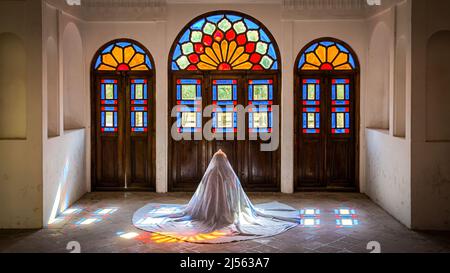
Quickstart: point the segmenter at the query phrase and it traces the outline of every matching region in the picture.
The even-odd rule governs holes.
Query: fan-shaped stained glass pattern
[[[331,41],[322,41],[313,44],[303,52],[301,56],[299,61],[298,68],[302,70],[354,70],[356,67],[354,58],[350,50],[341,44],[337,42]]]
[[[200,19],[194,23],[185,31],[177,42],[172,58],[172,70],[278,70],[278,59],[274,44],[267,32],[258,24],[252,20],[239,15],[221,14],[217,14]]]
[[[110,44],[103,49],[99,55],[96,60],[95,66],[95,70],[100,71],[147,71],[152,69],[151,61],[148,55],[143,48],[132,42],[127,42],[122,41],[118,42],[114,42]]]

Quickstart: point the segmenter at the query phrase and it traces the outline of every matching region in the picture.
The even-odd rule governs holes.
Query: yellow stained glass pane
[[[255,112],[257,113],[253,113],[253,127],[256,128],[268,128],[268,113],[266,112]]]
[[[334,61],[333,64],[334,67],[336,67],[340,65],[344,64],[348,62],[348,54],[341,52],[341,54],[340,52]]]
[[[227,60],[225,60],[229,63],[237,47],[237,43],[234,41],[233,41],[229,44],[227,56]]]
[[[268,100],[269,98],[268,85],[254,85],[253,88],[253,100],[257,100],[255,101],[262,100]]]
[[[130,46],[124,49],[124,63],[128,64],[133,56],[134,56],[135,52],[134,48]]]
[[[136,112],[135,115],[135,126],[138,127],[143,127],[143,112]]]
[[[210,47],[207,47],[205,50],[206,55],[213,61],[213,63],[219,64],[220,63],[217,57],[213,51]]]
[[[232,64],[245,50],[246,49],[242,46],[239,47],[238,46],[234,53],[232,57],[229,62],[230,63]]]
[[[243,54],[231,64],[234,66],[236,66],[243,63],[248,61],[249,59],[249,54],[245,53]]]
[[[308,119],[307,121],[308,125],[308,129],[315,129],[315,113],[308,113]]]
[[[197,65],[197,67],[201,70],[214,70],[216,69],[216,65],[213,66],[213,65],[208,64],[204,62],[199,62]]]
[[[106,84],[105,87],[105,94],[106,100],[114,100],[114,85],[112,84]]]
[[[114,58],[110,53],[103,55],[102,58],[102,62],[107,65],[114,67],[117,67],[118,63],[117,62]]]
[[[205,63],[211,66],[216,67],[217,65],[217,63],[207,55],[206,54],[202,54],[201,56],[200,54],[200,60]]]
[[[253,64],[249,62],[245,62],[245,63],[235,66],[232,68],[239,70],[248,70],[252,68],[253,66]]]
[[[301,69],[304,70],[319,70],[319,67],[308,64],[304,64]]]
[[[114,127],[113,114],[115,113],[111,112],[106,112],[105,115],[105,127]]]
[[[230,101],[233,99],[232,94],[232,85],[219,85],[217,86],[217,90],[218,100],[221,101]]]
[[[187,128],[194,128],[196,127],[197,115],[195,112],[183,112],[182,115],[182,127]]]
[[[337,113],[336,116],[336,125],[338,129],[342,129],[345,128],[345,124],[344,119],[345,118],[344,113]]]
[[[223,59],[223,61],[227,60],[228,45],[228,41],[224,40],[221,43],[222,61]]]
[[[233,126],[233,113],[231,112],[227,112],[223,113],[217,113],[217,126],[220,128],[232,128]]]
[[[130,62],[129,65],[131,67],[133,67],[143,64],[145,60],[145,55],[141,54],[142,53],[137,53]]]
[[[117,69],[114,68],[103,64],[99,66],[98,70],[103,71],[113,71]]]
[[[130,70],[139,71],[143,71],[148,70],[148,69],[147,65],[143,64],[144,65],[140,65],[136,67],[134,67]]]
[[[222,60],[222,55],[221,48],[218,43],[214,42],[212,46],[213,49],[219,61],[219,63],[222,62],[223,58]]]
[[[196,85],[182,85],[181,90],[182,100],[196,100]]]
[[[316,99],[315,90],[316,89],[315,84],[308,84],[308,100],[314,100]]]
[[[318,56],[321,63],[326,62],[326,48],[324,46],[320,45],[320,47],[319,45],[315,51],[317,56]]]
[[[310,53],[306,54],[306,62],[313,65],[318,66],[322,65],[321,64],[320,60],[317,57],[314,53]]]
[[[136,84],[135,87],[135,98],[136,100],[140,100],[144,99],[143,96],[143,84]]]
[[[341,84],[339,85],[337,85],[336,88],[337,96],[337,100],[344,100],[345,98],[345,86]]]
[[[339,50],[335,45],[330,47],[327,50],[328,54],[327,58],[327,62],[330,63],[335,59],[339,52]]]
[[[351,65],[349,64],[343,64],[345,65],[341,65],[337,67],[335,67],[335,70],[351,70],[353,69]]]
[[[114,56],[118,63],[123,63],[123,49],[119,47],[116,46],[112,51],[112,55]]]

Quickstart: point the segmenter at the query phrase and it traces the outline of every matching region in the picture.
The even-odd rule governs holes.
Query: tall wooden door
[[[280,163],[279,146],[269,151],[261,151],[261,145],[265,141],[259,136],[264,133],[272,133],[279,128],[273,124],[273,107],[279,106],[281,66],[278,47],[273,37],[263,24],[250,16],[235,11],[216,11],[199,16],[187,24],[179,34],[172,47],[169,62],[169,114],[176,107],[174,116],[168,118],[170,129],[182,133],[201,136],[196,139],[179,141],[169,135],[169,159],[168,163],[169,191],[192,191],[197,187],[214,153],[221,149],[226,153],[233,168],[245,189],[252,191],[280,191]],[[216,137],[211,140],[204,137],[203,132],[212,118],[212,135],[225,134],[231,135],[234,139],[221,139]],[[236,116],[236,109],[238,105],[245,107],[253,105],[254,109],[241,117]],[[208,105],[213,105],[212,117],[203,117],[202,112]],[[237,140],[237,136],[243,131],[244,140]],[[238,122],[243,121],[244,125],[238,132]],[[252,135],[259,135],[251,139]]]
[[[103,47],[99,54],[98,60],[92,74],[93,79],[92,92],[92,144],[93,148],[92,159],[92,181],[94,190],[155,190],[154,180],[155,160],[154,107],[154,89],[153,74],[150,69],[152,65],[141,45],[133,41],[117,40]]]
[[[295,186],[297,190],[357,190],[357,182],[358,168],[357,164],[358,144],[358,99],[356,62],[350,50],[345,48],[340,41],[327,39],[324,41],[314,42],[306,47],[307,48],[299,57],[299,64],[295,79],[295,168],[294,172],[295,178]]]

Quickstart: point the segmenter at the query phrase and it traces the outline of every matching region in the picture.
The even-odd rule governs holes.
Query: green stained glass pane
[[[257,113],[253,113],[253,127],[256,128],[268,128],[268,113],[266,112],[259,112],[261,113],[255,112]]]
[[[114,127],[114,121],[113,117],[114,113],[112,112],[106,112],[105,115],[105,123],[106,127]]]
[[[140,100],[144,99],[143,94],[143,85],[141,84],[136,84],[135,87],[135,98],[136,100]]]
[[[242,21],[238,21],[240,22],[235,23],[233,27],[237,34],[240,34],[246,32],[247,29],[245,25]]]
[[[190,63],[187,57],[185,56],[180,56],[182,57],[178,58],[176,62],[181,69],[185,69]]]
[[[345,128],[345,123],[344,119],[345,117],[344,113],[337,113],[336,116],[336,125],[338,129],[342,129]]]
[[[135,127],[143,127],[143,112],[136,112],[135,115]]]
[[[106,84],[105,87],[105,94],[106,100],[112,100],[116,99],[114,97],[114,85],[112,84]]]
[[[308,113],[308,121],[307,119],[308,125],[308,129],[314,129],[315,127],[315,113]]]
[[[337,100],[345,100],[345,85],[337,85],[336,91],[337,93]]]
[[[259,39],[259,35],[258,31],[254,30],[252,30],[247,32],[247,37],[248,41],[253,42],[257,42]]]
[[[219,128],[232,128],[233,126],[233,113],[231,112],[224,112],[220,113],[217,113],[217,124]]]
[[[203,32],[209,35],[212,35],[216,29],[216,26],[213,24],[209,22],[207,22],[204,27],[203,30]]]
[[[256,52],[261,54],[263,55],[267,53],[268,45],[266,43],[262,42],[258,42],[256,46]]]
[[[260,63],[263,67],[264,68],[269,70],[273,63],[273,61],[270,57],[266,56],[263,56],[263,57],[260,62]]]
[[[183,44],[182,47],[182,51],[184,55],[188,55],[194,51],[193,44],[190,42]]]
[[[316,100],[315,87],[315,85],[313,84],[309,84],[308,87],[308,100]]]
[[[231,27],[231,23],[226,18],[222,20],[221,20],[218,25],[219,29],[225,32],[229,30]]]
[[[201,42],[203,34],[201,33],[203,32],[197,31],[193,31],[192,33],[191,40],[193,43],[197,43]]]
[[[269,95],[268,92],[268,85],[254,85],[253,90],[253,99],[256,100],[268,100]]]
[[[218,100],[223,101],[228,101],[233,100],[232,95],[232,85],[219,85],[217,86],[218,90]]]
[[[197,114],[194,112],[183,112],[182,115],[182,127],[185,128],[195,128],[197,123]]]
[[[196,100],[196,85],[182,85],[182,100]]]

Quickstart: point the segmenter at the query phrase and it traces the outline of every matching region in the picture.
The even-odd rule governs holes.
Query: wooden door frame
[[[294,78],[293,82],[294,92],[294,191],[299,192],[324,191],[333,192],[360,192],[360,181],[359,177],[360,173],[360,132],[361,128],[360,105],[360,64],[359,59],[354,50],[345,41],[330,37],[324,37],[312,41],[303,47],[297,56],[293,68]],[[337,188],[317,187],[299,187],[297,164],[299,159],[297,153],[298,138],[302,132],[299,127],[300,109],[299,105],[300,91],[300,79],[306,77],[325,79],[324,78],[330,79],[338,77],[349,77],[353,79],[354,93],[354,111],[355,155],[354,187]],[[351,71],[335,71],[314,70],[308,71],[298,69],[298,64],[303,53],[314,44],[323,41],[330,41],[338,43],[344,46],[354,58],[356,68]]]
[[[91,191],[95,192],[104,191],[123,191],[127,192],[140,191],[156,191],[156,168],[154,168],[156,157],[156,128],[155,124],[156,106],[155,102],[156,90],[156,72],[155,63],[153,58],[146,46],[135,40],[127,38],[119,38],[107,42],[100,47],[93,56],[90,67],[90,97],[91,126],[90,131],[91,149],[90,153],[91,175]],[[97,187],[97,178],[96,174],[97,170],[96,161],[97,139],[97,129],[99,125],[97,118],[97,106],[96,101],[97,81],[106,77],[112,77],[119,78],[122,85],[129,85],[128,81],[124,81],[125,79],[129,80],[135,77],[139,77],[149,79],[150,83],[148,85],[149,92],[148,93],[150,104],[152,111],[149,111],[149,124],[148,128],[149,144],[152,148],[152,154],[148,155],[151,160],[149,162],[153,161],[153,165],[148,166],[152,173],[150,177],[151,183],[150,187],[146,188],[132,188],[118,187],[105,188]],[[119,42],[127,42],[135,44],[145,51],[146,55],[149,57],[152,69],[148,71],[95,71],[95,65],[96,61],[106,47]],[[127,159],[124,153],[122,161],[126,164]],[[126,139],[127,132],[123,135]],[[130,144],[124,143],[127,147]],[[125,107],[126,108],[127,103],[125,100]],[[122,89],[127,87],[120,86]],[[124,110],[129,112],[129,109]]]

